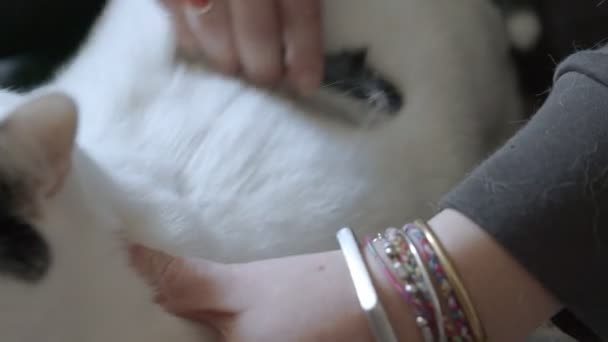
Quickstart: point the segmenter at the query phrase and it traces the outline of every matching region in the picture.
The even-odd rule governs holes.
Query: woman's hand
[[[198,259],[188,259],[176,258],[140,247],[133,247],[132,252],[132,263],[158,291],[157,301],[169,311],[179,316],[209,325],[217,329],[226,341],[256,341],[279,342],[288,341],[313,342],[332,341],[367,342],[373,340],[365,317],[359,306],[345,262],[340,252],[333,252],[284,258],[236,265],[222,265]]]
[[[190,55],[201,55],[222,71],[231,74],[240,73],[248,79],[261,86],[274,86],[285,80],[292,87],[303,95],[310,94],[318,88],[321,82],[323,62],[322,54],[321,20],[320,0],[163,0],[174,16],[180,47]]]

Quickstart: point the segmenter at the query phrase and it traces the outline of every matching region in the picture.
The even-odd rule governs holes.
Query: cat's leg
[[[158,88],[165,80],[167,71],[172,65],[175,41],[169,16],[159,2],[154,0],[109,0],[103,12],[91,30],[89,36],[72,61],[64,66],[51,86],[65,91],[73,95],[77,100],[83,97],[96,99],[97,105],[104,105],[102,99],[106,98],[115,109],[117,101],[135,98]]]
[[[324,73],[321,88],[313,99],[313,103],[322,106],[325,112],[330,112],[360,126],[368,126],[388,120],[398,113],[404,105],[405,93],[391,81],[389,76],[379,71],[367,61],[367,48],[349,48],[336,52],[329,52],[325,54]]]
[[[396,113],[402,108],[404,99],[402,92],[389,80],[387,76],[375,70],[374,67],[367,62],[367,50],[366,48],[344,50],[337,53],[328,53],[325,57],[325,64],[322,85],[328,89],[332,89],[341,94],[364,102],[369,106],[371,110],[375,110],[389,114]]]

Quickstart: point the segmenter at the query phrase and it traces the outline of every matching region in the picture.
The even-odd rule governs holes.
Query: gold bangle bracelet
[[[462,304],[464,312],[467,317],[476,340],[482,342],[486,341],[485,334],[481,321],[472,301],[457,272],[451,261],[447,255],[443,246],[439,241],[430,227],[425,222],[418,220],[414,223],[423,230],[426,238],[435,251],[436,254],[445,271],[446,275],[453,287],[456,295]]]

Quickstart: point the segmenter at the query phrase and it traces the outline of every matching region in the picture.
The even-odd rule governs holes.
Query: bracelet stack
[[[364,245],[384,268],[385,274],[392,285],[412,310],[424,342],[484,342],[485,337],[480,320],[469,296],[463,285],[457,272],[432,230],[423,222],[417,221],[400,229],[390,228],[376,237],[366,239]]]
[[[454,267],[431,230],[427,225],[417,220],[415,223],[406,225],[403,229],[390,228],[373,239],[368,239],[367,243],[368,247],[385,268],[388,277],[395,288],[412,308],[424,342],[446,341],[451,342],[480,342],[485,340],[479,319]]]

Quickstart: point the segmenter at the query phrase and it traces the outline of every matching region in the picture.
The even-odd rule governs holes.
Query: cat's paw
[[[367,63],[367,49],[361,47],[360,49],[344,50],[337,53],[326,54],[324,75],[322,86],[335,91],[340,94],[363,102],[371,109],[381,112],[385,112],[389,114],[398,112],[401,108],[403,104],[403,96],[398,88],[385,76],[376,71],[372,66]]]
[[[371,126],[387,120],[395,116],[402,108],[404,104],[404,96],[401,90],[385,76],[373,68],[367,61],[367,48],[349,49],[325,55],[325,66],[323,82],[321,91],[316,98],[317,102],[328,108],[333,112],[361,126]]]

